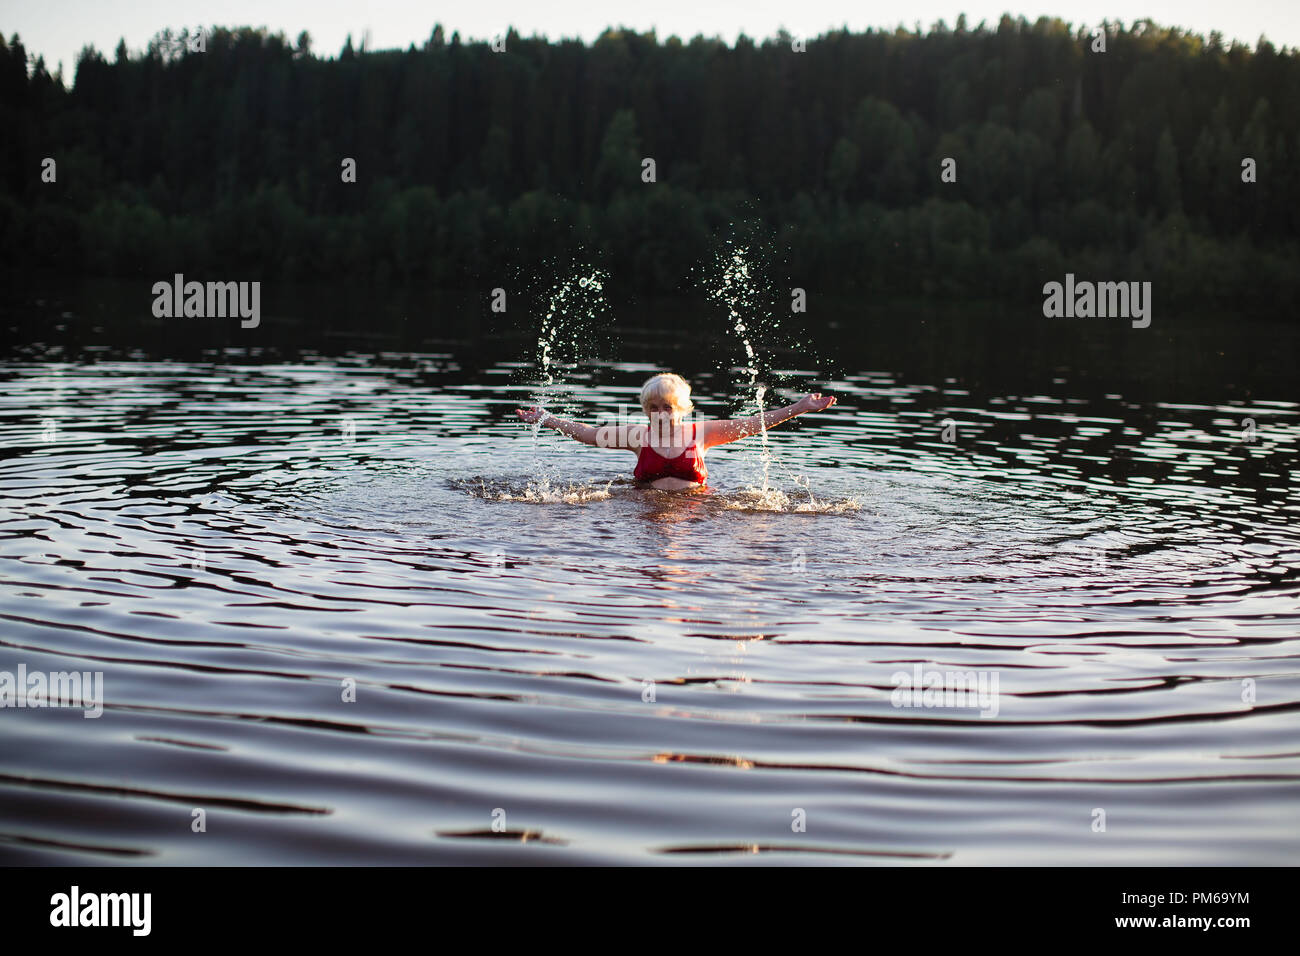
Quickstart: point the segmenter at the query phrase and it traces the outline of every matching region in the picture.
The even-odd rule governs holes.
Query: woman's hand
[[[516,409],[517,415],[525,422],[532,424],[537,422],[549,414],[542,409],[534,406],[534,407]]]
[[[837,399],[833,396],[824,396],[820,393],[811,393],[806,395],[795,404],[800,414],[808,412],[823,411],[836,403]]]

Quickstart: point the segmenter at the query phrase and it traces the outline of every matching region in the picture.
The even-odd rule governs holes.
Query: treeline
[[[591,45],[506,34],[503,53],[435,27],[426,44],[403,51],[355,51],[350,40],[337,58],[318,58],[305,31],[295,40],[246,28],[208,31],[202,52],[188,52],[165,30],[139,55],[119,44],[112,63],[88,46],[79,55],[71,88],[26,53],[18,36],[0,42],[0,253],[9,267],[72,274],[304,279],[349,276],[382,283],[425,279],[450,288],[503,283],[512,267],[575,254],[602,265],[623,287],[652,293],[681,290],[719,235],[736,228],[767,237],[792,282],[813,289],[880,294],[1003,297],[1038,296],[1043,282],[1067,272],[1110,279],[1151,279],[1162,299],[1300,305],[1300,56],[1261,39],[1255,49],[1141,22],[1106,26],[1105,43],[1056,19],[1004,19],[995,28],[937,25],[928,32],[832,32],[798,44],[786,34],[762,42],[670,39],[610,29]],[[340,181],[344,157],[356,161],[357,182]],[[41,181],[46,157],[56,161],[56,182]],[[656,182],[641,178],[646,157],[654,159]],[[1254,183],[1242,181],[1246,159],[1253,160]]]

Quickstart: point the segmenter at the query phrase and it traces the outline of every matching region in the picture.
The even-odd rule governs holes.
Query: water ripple
[[[526,394],[510,361],[467,374],[450,354],[258,365],[9,363],[0,371],[0,672],[102,671],[102,717],[50,706],[0,710],[0,861],[25,863],[720,862],[1288,863],[1299,849],[1300,533],[1296,532],[1300,405],[1274,398],[1210,404],[1129,401],[1118,395],[1000,394],[864,371],[818,387],[841,397],[835,409],[771,432],[769,470],[750,443],[712,449],[708,494],[647,493],[630,482],[632,455],[539,436],[509,418]],[[570,377],[566,399],[591,420],[629,400],[649,366],[609,364]],[[696,403],[724,414],[726,369],[696,388]]]

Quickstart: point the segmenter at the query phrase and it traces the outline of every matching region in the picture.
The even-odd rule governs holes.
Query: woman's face
[[[666,398],[661,399],[652,399],[644,408],[653,428],[662,432],[661,438],[664,443],[673,443],[673,436],[672,429],[679,429],[681,424],[682,410]]]

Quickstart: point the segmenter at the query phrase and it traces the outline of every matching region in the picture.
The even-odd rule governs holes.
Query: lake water
[[[631,486],[633,455],[533,433],[512,411],[529,400],[527,339],[302,349],[292,356],[217,348],[181,360],[117,347],[31,348],[0,366],[0,670],[103,672],[103,715],[89,720],[77,708],[0,709],[0,860],[9,863],[519,863],[1290,864],[1300,850],[1300,556],[1295,333],[1157,316],[1151,330],[1053,325],[1039,316],[970,319],[955,315],[904,323],[848,314],[825,326],[820,347],[836,368],[781,355],[783,382],[838,395],[838,406],[771,431],[766,463],[759,438],[709,451],[711,492],[680,496]],[[634,402],[641,381],[664,366],[688,373],[703,414],[719,418],[743,406],[726,363],[736,343],[639,325],[620,331],[621,357],[561,370],[569,407],[590,420]],[[894,693],[919,674],[974,676],[987,696],[909,700]]]

